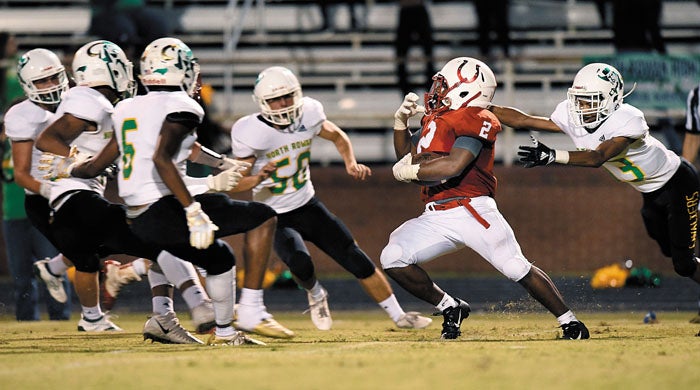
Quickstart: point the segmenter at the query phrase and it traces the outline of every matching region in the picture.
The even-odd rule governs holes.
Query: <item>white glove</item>
[[[239,172],[251,167],[251,164],[247,162],[235,159],[227,158],[229,157],[224,157],[221,164],[217,167],[221,170],[228,170],[236,167],[236,172]]]
[[[408,127],[408,119],[413,116],[419,113],[424,113],[426,109],[422,106],[417,104],[419,97],[415,93],[411,92],[406,95],[401,105],[395,113],[394,116],[394,130],[406,130]]]
[[[396,180],[403,182],[410,182],[414,180],[418,180],[417,175],[421,164],[412,164],[412,157],[411,153],[407,153],[403,158],[393,165],[392,170],[394,176]]]
[[[45,172],[47,172],[41,177],[46,180],[56,180],[70,177],[73,168],[87,160],[90,156],[84,153],[79,152],[76,146],[71,146],[68,157],[47,152],[43,152],[39,160],[38,169]]]
[[[229,191],[238,185],[239,181],[244,176],[238,172],[239,168],[234,166],[214,176],[209,174],[206,178],[207,185],[211,191],[220,192],[225,191]]]
[[[211,220],[206,213],[202,210],[199,202],[194,202],[189,206],[185,208],[187,222],[190,233],[190,245],[195,248],[200,249],[207,249],[214,241],[214,232],[220,229]]]

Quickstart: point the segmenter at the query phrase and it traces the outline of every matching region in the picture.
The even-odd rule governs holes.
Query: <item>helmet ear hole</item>
[[[467,91],[463,91],[465,92],[462,92],[459,94],[460,98],[464,98],[469,95],[469,92]]]

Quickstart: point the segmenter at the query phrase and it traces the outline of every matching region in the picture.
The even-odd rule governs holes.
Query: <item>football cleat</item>
[[[143,329],[143,334],[144,340],[150,339],[154,342],[158,342],[168,344],[205,344],[195,337],[182,327],[175,313],[169,312],[163,315],[159,315],[155,314],[150,318],[146,322]]]
[[[252,328],[248,329],[241,327],[238,323],[234,323],[234,326],[239,329],[246,331],[250,333],[254,333],[263,336],[274,338],[286,339],[290,339],[295,336],[294,332],[280,324],[274,319],[270,317],[261,321],[261,322]]]
[[[103,314],[103,316],[96,320],[89,320],[85,318],[81,314],[81,318],[78,323],[78,331],[91,332],[121,331],[123,330],[112,322],[110,320],[108,314]]]
[[[427,317],[422,316],[417,312],[407,312],[398,319],[395,323],[398,328],[409,329],[422,329],[428,327],[432,323],[432,319]]]
[[[105,260],[103,269],[104,277],[103,283],[101,284],[102,294],[102,305],[105,310],[111,310],[115,303],[118,295],[122,286],[130,283],[134,281],[140,281],[141,277],[136,273],[131,263],[124,265],[117,261],[113,260]]]
[[[60,303],[67,303],[67,296],[64,288],[63,281],[64,280],[62,276],[55,276],[49,271],[48,266],[49,258],[48,258],[34,262],[33,267],[32,265],[35,276],[45,284],[48,291],[54,300]]]
[[[332,326],[332,320],[328,304],[328,292],[323,288],[324,297],[318,301],[314,299],[311,293],[307,292],[307,296],[309,304],[309,309],[303,313],[309,312],[313,323],[319,330],[330,330]]]
[[[470,307],[468,303],[458,298],[454,298],[458,305],[459,306],[445,309],[442,312],[444,319],[442,326],[441,339],[457,339],[461,334],[460,328],[462,321],[468,317],[470,313]]]
[[[193,325],[196,333],[201,334],[206,334],[211,332],[216,326],[215,317],[213,306],[211,300],[206,300],[201,304],[191,309],[191,316]]]
[[[217,346],[215,345],[228,346],[237,346],[246,344],[263,346],[268,345],[263,342],[258,340],[253,339],[247,336],[243,332],[235,331],[232,335],[228,336],[219,336],[214,333],[211,334],[206,343],[208,345]]]
[[[572,321],[561,326],[563,333],[562,339],[568,340],[587,339],[591,338],[589,332],[587,328],[582,322],[578,321]]]

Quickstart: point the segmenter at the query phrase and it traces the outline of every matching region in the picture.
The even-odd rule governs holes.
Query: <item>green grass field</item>
[[[114,320],[126,331],[112,334],[86,334],[75,331],[77,321],[20,323],[7,316],[0,318],[0,386],[5,389],[166,389],[568,389],[690,389],[700,384],[700,337],[696,337],[700,325],[688,323],[694,312],[659,312],[657,324],[643,324],[644,313],[578,313],[591,331],[592,339],[584,341],[559,340],[560,330],[551,316],[543,313],[521,314],[475,313],[462,324],[463,335],[459,340],[439,341],[441,317],[425,330],[398,330],[378,309],[370,312],[334,311],[334,329],[326,332],[316,330],[306,316],[299,313],[276,313],[276,319],[298,333],[294,339],[281,341],[259,337],[267,346],[211,347],[154,344],[142,341],[141,329],[146,316],[137,314],[122,315]]]

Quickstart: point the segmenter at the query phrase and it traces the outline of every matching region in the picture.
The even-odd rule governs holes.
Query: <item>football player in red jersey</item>
[[[464,300],[453,297],[439,288],[420,265],[448,253],[467,247],[477,252],[506,277],[521,284],[530,294],[556,317],[563,330],[563,339],[589,339],[589,331],[567,306],[558,290],[548,275],[525,258],[511,228],[499,211],[495,201],[496,179],[493,173],[495,140],[501,129],[501,123],[488,109],[496,88],[495,76],[487,65],[475,58],[459,57],[449,61],[434,77],[431,89],[425,96],[425,108],[417,104],[418,96],[412,93],[408,94],[395,114],[394,145],[398,161],[393,168],[395,179],[405,182],[437,182],[436,186],[422,186],[421,196],[426,208],[421,215],[406,222],[393,231],[381,255],[382,266],[388,275],[413,295],[435,306],[444,316],[441,338],[454,339],[461,335],[460,327],[462,320],[468,317],[471,308]],[[413,137],[408,130],[408,119],[424,110],[426,115],[421,119],[422,130]],[[445,153],[445,157],[412,164],[412,154],[426,152]]]

